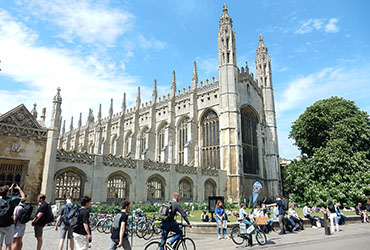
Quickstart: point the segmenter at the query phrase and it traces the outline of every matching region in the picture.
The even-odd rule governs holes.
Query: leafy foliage
[[[295,121],[290,136],[296,140],[296,144],[305,156],[300,160],[295,160],[283,169],[284,188],[284,192],[290,194],[291,200],[300,203],[307,201],[319,205],[325,204],[328,199],[336,200],[342,203],[348,203],[352,205],[356,202],[360,201],[364,202],[370,194],[370,161],[369,157],[370,143],[370,122],[368,114],[359,110],[353,102],[336,97],[333,97],[328,99],[319,101],[311,106]]]

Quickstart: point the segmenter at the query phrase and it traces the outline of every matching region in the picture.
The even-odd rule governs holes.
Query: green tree
[[[290,136],[295,139],[296,144],[301,150],[304,157],[300,160],[295,160],[283,170],[284,188],[284,192],[290,194],[293,201],[301,203],[307,201],[319,204],[324,204],[329,199],[334,199],[340,202],[345,202],[353,204],[358,201],[365,201],[370,194],[370,168],[369,151],[370,120],[368,114],[362,111],[351,101],[336,97],[328,98],[317,102],[311,106],[294,122]]]

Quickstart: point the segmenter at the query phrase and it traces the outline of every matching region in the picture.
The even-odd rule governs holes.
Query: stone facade
[[[47,129],[41,126],[35,119],[35,113],[31,114],[23,104],[0,116],[0,185],[16,183],[21,186],[24,190],[27,190],[27,194],[30,201],[36,201],[36,198],[41,188],[42,174],[44,163],[44,159],[47,140],[46,135]]]
[[[101,104],[96,118],[90,108],[86,123],[83,124],[81,113],[76,128],[72,117],[68,132],[61,120],[62,99],[59,90],[53,101],[51,123],[48,129],[41,190],[51,200],[63,198],[69,195],[79,198],[85,195],[92,196],[94,201],[115,202],[124,199],[141,202],[169,200],[171,192],[178,191],[187,200],[202,201],[207,200],[207,196],[214,195],[224,196],[229,202],[238,202],[241,197],[249,198],[252,182],[259,179],[264,185],[261,196],[271,197],[276,194],[281,194],[281,182],[278,152],[274,101],[271,71],[271,61],[262,37],[260,35],[256,58],[256,77],[250,72],[247,64],[241,68],[237,66],[236,40],[231,18],[225,5],[219,22],[218,43],[219,72],[218,81],[215,77],[199,82],[196,61],[193,66],[192,85],[182,90],[177,90],[175,70],[172,74],[171,91],[167,96],[158,97],[156,79],[154,83],[152,100],[142,104],[139,86],[135,107],[126,108],[126,94],[124,94],[120,112],[113,112],[113,100],[111,100],[108,117],[103,118]]]

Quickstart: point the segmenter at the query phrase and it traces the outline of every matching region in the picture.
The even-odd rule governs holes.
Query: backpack
[[[70,226],[70,222],[73,217],[78,216],[77,210],[78,212],[78,208],[74,203],[70,208],[66,203],[65,207],[65,211],[64,214],[63,221],[66,226]]]
[[[172,205],[170,201],[169,203],[165,204],[162,204],[158,212],[158,218],[165,221],[168,219],[172,209]]]
[[[23,208],[23,211],[18,220],[21,224],[24,224],[30,221],[33,210],[33,206],[29,203],[24,203],[19,205]]]
[[[48,208],[46,209],[48,209],[45,217],[45,224],[51,223],[55,221],[54,215],[52,211],[51,205],[49,204],[48,203]]]
[[[10,203],[10,199],[4,200],[6,199],[0,199],[0,227],[7,227],[13,224],[12,213]]]
[[[283,202],[283,207],[282,205],[283,210],[287,211],[289,209],[288,204],[288,202],[284,201]]]
[[[112,239],[119,239],[120,231],[121,227],[120,222],[122,216],[122,212],[120,212],[116,214],[113,220],[111,236]],[[126,236],[128,235],[128,231],[126,230],[125,229],[124,235]]]
[[[69,222],[69,226],[73,229],[75,229],[81,225],[79,224],[82,224],[79,219],[80,210],[83,208],[77,208],[77,205],[74,213],[73,216],[70,217]]]

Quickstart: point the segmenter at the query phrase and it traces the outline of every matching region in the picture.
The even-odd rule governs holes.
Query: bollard
[[[324,213],[324,223],[325,235],[331,235],[330,228],[328,225],[328,218],[327,213]]]

